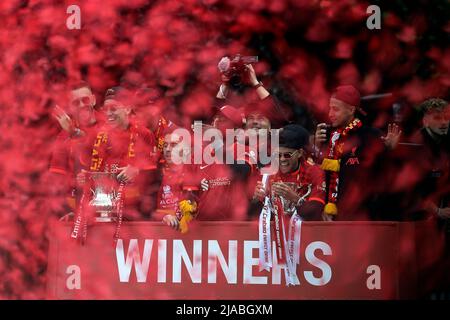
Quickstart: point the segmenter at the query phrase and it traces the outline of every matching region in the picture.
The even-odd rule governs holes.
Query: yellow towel
[[[327,158],[324,158],[321,167],[322,169],[328,171],[339,172],[340,168],[340,160],[331,159]]]
[[[181,200],[179,204],[180,211],[182,216],[180,220],[180,229],[181,233],[186,233],[188,230],[188,225],[191,220],[195,217],[197,210],[197,206],[196,202],[188,200]]]
[[[337,208],[336,204],[332,203],[327,203],[325,206],[324,211],[326,214],[331,215],[337,215]]]

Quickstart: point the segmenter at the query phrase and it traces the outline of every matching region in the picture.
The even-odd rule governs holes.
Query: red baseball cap
[[[241,110],[229,105],[224,105],[226,106],[221,107],[219,111],[219,114],[221,114],[228,119],[233,122],[233,124],[239,127],[241,127],[245,122],[245,116],[243,112]]]
[[[334,91],[332,95],[332,98],[334,98],[343,102],[351,106],[354,106],[361,114],[366,115],[366,112],[360,108],[360,103],[361,97],[359,92],[354,86],[350,85],[341,85],[343,86],[338,86]]]

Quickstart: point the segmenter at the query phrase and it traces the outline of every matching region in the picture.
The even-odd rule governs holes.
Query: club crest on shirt
[[[357,147],[353,147],[351,150],[350,158],[346,161],[346,165],[358,165],[360,164],[359,159],[356,155],[356,153]]]

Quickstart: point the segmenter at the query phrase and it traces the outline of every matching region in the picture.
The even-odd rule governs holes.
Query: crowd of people
[[[69,89],[67,106],[55,107],[54,114],[62,129],[55,142],[49,169],[53,174],[55,183],[67,192],[69,216],[76,215],[83,202],[92,200],[93,172],[110,173],[117,185],[111,189],[123,188],[123,219],[161,221],[179,229],[183,214],[180,203],[185,201],[196,206],[194,214],[196,220],[250,220],[258,218],[265,196],[277,196],[283,199],[284,212],[291,215],[295,209],[303,220],[327,221],[352,220],[390,220],[397,221],[431,219],[447,221],[450,216],[449,163],[450,148],[448,131],[450,108],[447,101],[437,98],[428,99],[418,107],[423,117],[423,127],[410,137],[404,137],[397,123],[390,124],[384,135],[380,129],[371,127],[365,121],[366,112],[362,106],[360,92],[353,86],[343,84],[334,89],[329,101],[328,123],[318,123],[315,132],[309,132],[302,126],[282,119],[289,111],[282,108],[259,80],[251,64],[240,64],[225,57],[218,63],[222,81],[216,97],[216,113],[210,123],[184,128],[174,119],[167,119],[163,113],[155,114],[150,122],[139,117],[136,106],[152,109],[150,88],[117,86],[107,90],[101,107],[96,107],[96,100],[88,83],[77,83]],[[205,130],[213,127],[222,133],[223,140],[208,147],[200,140],[201,149],[212,156],[213,162],[172,161],[176,152],[184,160],[193,160],[194,145],[178,132],[183,129],[191,133],[196,141],[195,128]],[[244,134],[230,143],[225,141],[226,130],[243,130]],[[278,166],[270,173],[269,184],[262,184],[262,176],[274,160]],[[396,168],[400,162],[403,168],[412,168],[400,179]],[[232,162],[224,160],[223,153],[232,153]],[[271,146],[271,135],[278,139],[276,146]],[[270,154],[266,160],[261,158],[262,151]],[[240,147],[245,152],[234,152]],[[283,125],[274,129],[274,123]],[[398,185],[408,183],[405,189]],[[258,144],[249,142],[253,137]]]
[[[431,97],[449,98],[448,2],[440,0],[432,5],[425,1],[415,6],[405,1],[386,2],[381,5],[381,29],[368,30],[367,25],[369,2],[352,0],[332,1],[233,1],[111,0],[107,2],[78,0],[82,29],[68,29],[66,23],[74,18],[65,1],[1,1],[2,22],[1,29],[1,127],[0,232],[0,299],[43,299],[46,295],[48,240],[46,235],[56,218],[76,220],[77,206],[94,182],[91,177],[105,177],[104,169],[115,171],[114,190],[125,190],[123,213],[125,219],[178,222],[173,216],[173,203],[198,204],[196,220],[211,219],[206,210],[211,209],[214,218],[221,219],[214,208],[217,198],[227,202],[219,205],[243,209],[231,219],[256,219],[260,211],[262,196],[274,191],[291,200],[305,220],[330,220],[363,219],[395,221],[437,219],[440,228],[445,229],[448,213],[447,182],[448,136],[443,103],[436,99],[424,101]],[[204,129],[230,120],[234,128],[276,129],[295,124],[303,125],[310,137],[309,146],[304,148],[300,138],[285,142],[282,134],[275,154],[284,162],[278,173],[269,175],[272,186],[259,187],[266,163],[255,166],[249,156],[249,165],[239,163],[207,167],[170,164],[171,150],[180,146],[177,127],[192,131],[193,119],[202,119]],[[361,106],[368,115],[364,117],[357,108],[355,116],[366,126],[373,126],[388,135],[387,123],[393,122],[401,127],[400,141],[394,149],[383,143],[362,142],[361,154],[369,156],[363,166],[345,147],[343,155],[328,152],[330,138],[323,144],[316,133],[317,123],[327,123],[326,137],[332,136],[334,130],[327,116],[332,88],[349,83],[361,92]],[[246,90],[229,87],[226,73],[221,86],[216,64],[220,57],[234,53],[258,55],[260,62],[250,62],[257,72],[257,79],[246,81]],[[325,178],[325,191],[303,187],[295,197],[287,189],[298,176],[283,174],[299,161],[315,181]],[[320,168],[325,157],[329,164],[340,157],[346,164],[339,172]],[[119,131],[125,118],[139,127],[130,126],[138,135]],[[122,111],[111,104],[108,116],[106,96],[129,107]],[[423,129],[412,116],[416,108],[422,111]],[[290,136],[301,136],[303,131],[292,128],[283,132]],[[392,93],[391,97],[379,99],[368,98],[379,93]],[[347,178],[351,162],[359,176]],[[115,147],[122,143],[128,146],[128,156]],[[56,103],[61,106],[55,109],[58,123],[49,116]],[[375,130],[363,129],[361,136],[376,134]],[[149,151],[155,158],[140,157],[141,148],[147,156]],[[341,136],[337,145],[352,141]],[[229,186],[224,178],[226,174],[233,178]],[[340,188],[334,196],[328,186]],[[166,186],[171,183],[179,186],[174,190]],[[192,183],[181,177],[192,175]],[[203,178],[197,174],[198,170],[205,170]],[[225,58],[219,66],[227,68]],[[296,211],[292,205],[286,212]],[[110,156],[110,147],[117,151]],[[112,156],[125,160],[116,162]],[[391,108],[397,102],[400,109]]]

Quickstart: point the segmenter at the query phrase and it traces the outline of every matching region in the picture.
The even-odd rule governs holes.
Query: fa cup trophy
[[[91,190],[93,195],[91,201],[90,199],[89,205],[93,210],[96,214],[95,219],[96,222],[108,222],[115,221],[117,213],[117,193],[116,189],[118,186],[117,181],[115,178],[115,174],[107,172],[90,172],[90,178],[92,181],[92,186]]]

